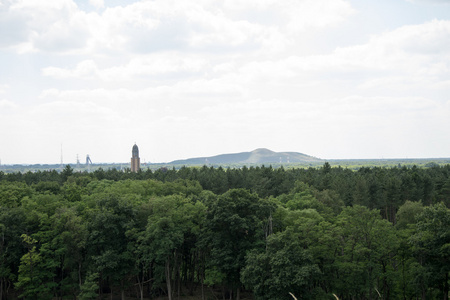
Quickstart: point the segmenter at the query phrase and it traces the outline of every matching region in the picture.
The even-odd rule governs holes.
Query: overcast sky
[[[62,149],[64,163],[75,163],[77,154],[82,162],[89,153],[93,162],[129,162],[134,142],[139,146],[141,162],[167,162],[178,159],[248,151],[258,148],[299,152],[326,159],[343,158],[423,158],[450,157],[450,0],[220,0],[157,0],[153,1],[97,0],[0,0],[0,159],[2,164],[59,163]]]

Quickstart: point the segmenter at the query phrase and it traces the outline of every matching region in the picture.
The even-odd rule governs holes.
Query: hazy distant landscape
[[[450,158],[423,158],[419,159],[409,158],[385,159],[323,159],[296,152],[275,152],[268,149],[261,148],[250,152],[246,152],[215,155],[217,156],[182,159],[166,163],[144,163],[141,167],[144,172],[146,169],[155,170],[166,167],[173,168],[179,168],[185,166],[194,166],[199,167],[203,166],[224,167],[230,167],[237,168],[245,166],[271,166],[275,168],[281,167],[288,168],[297,168],[320,167],[326,162],[335,167],[340,166],[345,168],[356,169],[363,167],[371,167],[375,166],[388,167],[405,166],[410,167],[414,165],[422,167],[431,167],[435,165],[444,165],[450,163]],[[100,168],[106,170],[115,169],[124,171],[131,166],[129,162],[124,162],[120,163],[94,163],[91,165],[71,163],[65,164],[42,164],[24,165],[20,164],[14,165],[0,165],[0,171],[7,172],[21,172],[51,170],[57,170],[61,171],[66,165],[70,165],[76,172],[93,171]]]

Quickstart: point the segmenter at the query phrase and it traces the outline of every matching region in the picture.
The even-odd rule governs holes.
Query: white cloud
[[[89,30],[85,21],[86,14],[78,9],[76,4],[72,0],[50,1],[15,0],[8,2],[5,6],[0,8],[0,15],[7,16],[3,19],[4,25],[9,31],[7,43],[2,46],[17,47],[19,52],[31,52],[40,50],[59,53],[72,52],[84,47],[89,34]]]
[[[299,80],[303,83],[312,83],[319,80],[322,84],[332,81],[348,81],[361,88],[386,87],[404,89],[418,86],[431,88],[448,87],[448,75],[450,71],[450,21],[439,21],[435,20],[424,24],[405,26],[389,32],[374,36],[365,44],[338,48],[329,54],[302,56],[293,55],[279,60],[256,61],[243,65],[240,69],[241,74],[247,74],[246,78],[268,82],[272,80],[279,82],[298,84]]]
[[[55,10],[74,9],[77,5],[71,0],[62,0],[58,1],[46,0],[37,1],[31,0],[17,0],[13,1],[9,1],[11,4],[11,9],[16,10],[30,9],[35,10]]]
[[[96,64],[93,60],[86,60],[77,64],[77,66],[72,70],[62,68],[52,67],[47,67],[42,70],[42,75],[53,77],[59,79],[78,78],[90,80],[89,79],[99,78],[99,72],[98,68]]]
[[[405,1],[412,2],[422,3],[439,4],[450,4],[450,1],[448,0],[407,0]]]
[[[157,53],[155,54],[137,56],[133,58],[127,63],[123,65],[115,66],[108,68],[100,69],[93,60],[86,60],[81,62],[73,69],[51,67],[47,67],[42,70],[42,75],[61,79],[74,78],[86,80],[97,79],[104,81],[132,81],[141,78],[146,78],[150,77],[163,79],[167,77],[178,76],[188,77],[191,74],[203,72],[208,63],[205,59],[198,56],[189,55],[183,56],[176,53]]]
[[[104,6],[104,0],[89,0],[89,3],[96,8],[103,8]]]
[[[225,151],[242,151],[241,145],[266,146],[268,136],[276,140],[275,144],[282,149],[292,149],[292,135],[300,135],[306,144],[313,144],[300,151],[323,157],[330,157],[325,150],[330,142],[336,146],[335,157],[348,157],[340,140],[352,140],[354,136],[365,136],[365,131],[374,134],[363,141],[354,141],[354,146],[362,153],[360,157],[380,157],[385,151],[381,147],[384,137],[390,141],[392,155],[399,157],[414,156],[414,153],[404,147],[404,136],[410,136],[422,122],[429,122],[429,117],[439,111],[440,116],[432,121],[441,126],[441,135],[450,123],[443,115],[450,110],[430,98],[381,96],[330,97],[336,90],[348,87],[332,86],[330,82],[336,79],[322,76],[331,72],[342,80],[349,80],[350,88],[346,93],[357,93],[353,78],[344,78],[343,74],[354,72],[355,76],[373,71],[359,80],[360,88],[376,90],[375,95],[381,91],[379,87],[395,89],[407,83],[410,74],[415,74],[417,65],[428,69],[427,60],[412,51],[405,59],[415,67],[410,67],[401,60],[395,59],[400,51],[406,53],[404,40],[408,40],[408,33],[403,36],[396,31],[375,37],[365,45],[341,48],[328,55],[302,57],[292,56],[285,59],[270,61],[253,61],[242,64],[233,61],[225,62],[219,59],[212,67],[202,60],[192,66],[187,61],[167,55],[139,57],[120,67],[103,69],[98,72],[105,74],[128,74],[124,78],[135,78],[140,74],[151,74],[151,69],[158,69],[158,61],[163,62],[159,76],[164,72],[175,72],[179,70],[213,70],[213,77],[209,78],[202,76],[190,78],[184,77],[167,85],[135,90],[105,90],[57,92],[59,99],[86,99],[112,108],[134,118],[143,129],[142,134],[149,129],[152,139],[162,141],[170,148],[177,149],[166,136],[176,137],[177,143],[189,145],[193,140],[198,141],[205,137],[205,132],[214,132],[208,138],[208,143],[230,145]],[[151,160],[164,161],[178,158],[175,150],[167,150],[158,154],[156,149]],[[214,153],[199,153],[201,146],[197,144],[184,152],[185,157]],[[153,132],[151,128],[164,128],[164,135]],[[327,142],[317,144],[317,137]],[[379,77],[376,71],[388,72]],[[420,136],[424,138],[430,134],[426,131]],[[445,56],[432,58],[445,61]],[[233,140],[227,135],[233,131]],[[392,75],[383,81],[386,74]],[[398,127],[399,118],[403,125]],[[144,148],[152,145],[143,143]],[[425,85],[419,81],[415,84]],[[209,149],[205,144],[205,152]]]
[[[0,109],[16,109],[18,107],[14,102],[6,100],[7,99],[4,99],[0,100]]]
[[[164,50],[182,50],[186,49],[216,51],[243,51],[263,46],[277,50],[282,49],[296,40],[299,33],[312,28],[322,28],[341,22],[354,12],[349,3],[343,0],[321,0],[287,1],[282,3],[270,1],[246,2],[238,7],[230,1],[222,3],[206,1],[170,1],[164,0],[136,2],[126,6],[108,7],[99,14],[95,12],[87,13],[80,10],[72,0],[48,1],[15,0],[0,10],[5,27],[14,28],[15,33],[3,41],[4,44],[19,46],[21,51],[45,51],[59,53],[93,53],[106,50],[114,52],[130,51],[138,53],[146,53]],[[104,6],[103,0],[90,0],[91,5],[100,8]]]
[[[349,16],[356,12],[347,1],[339,0],[324,0],[322,1],[306,0],[304,1],[294,1],[295,4],[285,7],[285,12],[289,17],[288,28],[292,31],[296,31],[314,28],[323,28],[344,21]]]
[[[6,92],[6,91],[9,87],[9,85],[5,84],[0,84],[0,94],[2,94]]]
[[[34,37],[32,39],[33,46],[37,49],[44,51],[60,53],[65,53],[78,52],[86,47],[88,38],[90,34],[85,22],[85,17],[81,15],[81,12],[70,17],[70,20],[59,20],[54,22]]]
[[[210,95],[212,100],[223,99],[232,95],[240,97],[306,99],[326,99],[330,94],[343,95],[351,89],[358,93],[367,90],[374,95],[383,94],[383,90],[398,91],[413,95],[420,88],[445,90],[449,88],[448,75],[450,68],[450,21],[435,21],[422,24],[405,26],[392,31],[373,36],[366,44],[338,48],[330,54],[313,55],[265,56],[256,51],[247,52],[232,55],[213,52],[206,53],[170,51],[136,55],[120,64],[111,61],[105,64],[104,58],[101,68],[99,61],[90,59],[80,62],[73,68],[47,67],[42,70],[42,75],[62,79],[99,80],[103,85],[112,82],[115,88],[131,88],[161,90],[158,86],[163,85],[162,89],[170,89],[171,97],[189,97],[203,95]]]

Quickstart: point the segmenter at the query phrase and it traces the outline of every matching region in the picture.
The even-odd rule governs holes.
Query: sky
[[[139,146],[141,162],[162,163],[180,159],[250,151],[258,148],[302,153],[325,159],[437,158],[450,157],[450,0],[177,0],[128,1],[122,0],[0,0],[0,164],[60,164],[76,163],[77,156],[83,163],[88,153],[94,163],[129,162],[134,143]]]

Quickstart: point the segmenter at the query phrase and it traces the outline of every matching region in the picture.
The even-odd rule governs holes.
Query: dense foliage
[[[361,168],[356,171],[338,167],[333,168],[326,162],[321,168],[289,169],[267,167],[217,168],[212,167],[150,170],[136,173],[100,169],[90,173],[78,173],[68,166],[61,172],[47,171],[0,174],[0,299],[95,299],[111,294],[140,299],[164,296],[170,299],[180,296],[194,294],[204,299],[253,297],[257,299],[292,299],[290,292],[299,299],[353,299],[448,299],[450,262],[450,165],[427,167]]]

